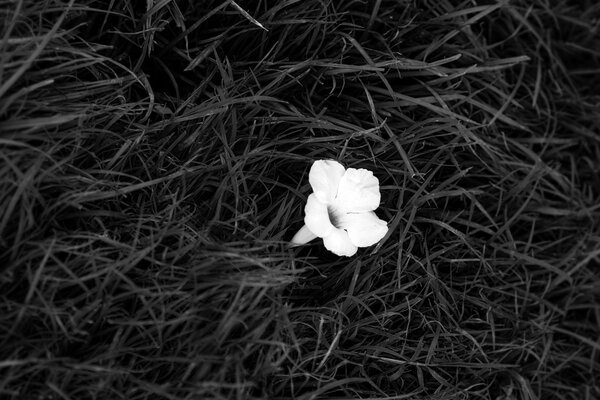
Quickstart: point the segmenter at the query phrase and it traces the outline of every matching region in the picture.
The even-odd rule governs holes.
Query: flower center
[[[339,212],[329,205],[327,208],[328,214],[329,219],[332,225],[336,228],[341,228],[340,224],[341,216]]]

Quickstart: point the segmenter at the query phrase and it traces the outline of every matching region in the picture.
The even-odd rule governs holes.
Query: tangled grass
[[[0,1],[0,355],[0,397],[10,399],[492,399],[594,399],[600,397],[600,61],[599,4],[569,1],[337,0],[146,2],[80,0]],[[309,165],[316,159],[337,159],[347,167],[372,169],[381,182],[382,202],[378,215],[389,222],[390,232],[377,246],[361,250],[351,259],[329,254],[318,241],[291,250],[286,243],[302,225]]]

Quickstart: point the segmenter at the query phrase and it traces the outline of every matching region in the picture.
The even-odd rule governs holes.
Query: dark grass
[[[251,1],[156,2],[44,1],[1,1],[0,74],[0,397],[10,399],[495,399],[595,399],[600,397],[600,30],[600,7],[593,2],[557,1],[466,2],[452,1]],[[346,166],[372,169],[381,182],[382,204],[377,214],[389,222],[390,231],[379,245],[361,250],[354,258],[337,258],[316,242],[290,250],[285,244],[302,225],[303,207],[310,190],[306,173],[314,159],[335,158]]]

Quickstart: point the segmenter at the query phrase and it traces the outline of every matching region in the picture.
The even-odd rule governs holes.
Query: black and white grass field
[[[600,4],[591,0],[216,0],[192,1],[0,0],[0,399],[279,399],[359,399],[592,400],[600,397]],[[311,191],[307,175],[315,160],[335,160],[347,168],[371,170],[379,182],[381,197],[376,216],[387,223],[387,233],[379,242],[345,258],[327,251],[321,238],[293,248],[288,243],[304,224],[304,208]]]

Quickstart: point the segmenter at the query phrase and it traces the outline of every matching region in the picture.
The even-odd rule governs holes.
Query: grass
[[[261,1],[145,2],[79,0],[1,1],[0,58],[0,397],[8,399],[492,399],[595,399],[600,397],[600,92],[600,7],[591,1],[316,1]],[[303,208],[310,190],[307,173],[314,159],[337,159],[347,167],[371,169],[381,182],[382,203],[377,215],[389,222],[389,234],[376,246],[360,250],[354,258],[340,258],[326,251],[318,240],[294,249],[286,243],[303,224]]]

